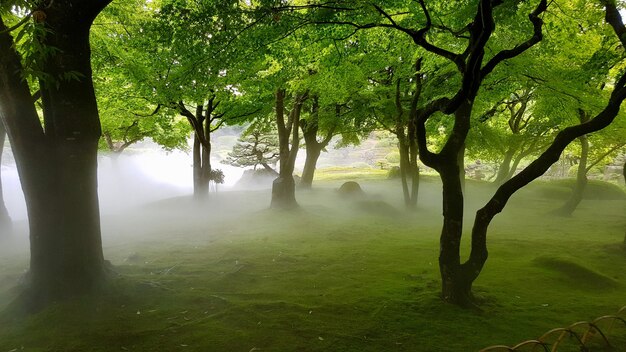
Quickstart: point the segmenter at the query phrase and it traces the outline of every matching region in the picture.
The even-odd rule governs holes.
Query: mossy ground
[[[132,220],[105,219],[105,256],[113,262],[117,273],[107,291],[99,296],[58,304],[32,316],[13,315],[10,302],[17,296],[20,277],[27,267],[28,256],[18,251],[0,257],[0,307],[6,310],[0,317],[0,351],[151,351],[474,351],[493,344],[512,344],[538,337],[550,329],[614,313],[626,303],[626,252],[621,249],[626,223],[626,201],[585,200],[572,218],[545,216],[562,201],[542,196],[544,184],[535,184],[517,194],[503,213],[496,218],[489,232],[490,257],[474,288],[482,310],[466,310],[440,302],[437,259],[441,207],[439,186],[435,177],[423,179],[418,210],[410,213],[402,209],[398,180],[370,179],[360,182],[369,198],[398,209],[397,213],[364,210],[350,200],[340,199],[335,190],[346,179],[331,177],[311,191],[298,192],[301,210],[290,212],[268,211],[269,191],[219,193],[204,207],[183,199],[171,199],[130,214],[118,215]],[[468,181],[467,230],[469,234],[473,212],[494,190],[487,184]],[[612,334],[626,336],[626,327],[617,325]],[[464,247],[469,244],[466,233]]]

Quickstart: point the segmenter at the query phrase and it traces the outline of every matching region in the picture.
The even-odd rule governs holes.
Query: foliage
[[[278,139],[275,133],[262,129],[258,124],[254,124],[239,138],[237,143],[233,146],[233,150],[229,152],[227,158],[221,162],[238,167],[247,167],[252,166],[256,169],[257,165],[275,165],[279,158],[278,145]]]

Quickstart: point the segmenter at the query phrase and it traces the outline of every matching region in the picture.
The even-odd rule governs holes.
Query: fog
[[[119,259],[132,253],[150,242],[205,243],[214,237],[226,235],[248,217],[268,210],[271,198],[271,178],[262,179],[258,182],[237,183],[243,174],[243,169],[221,164],[218,155],[212,159],[212,167],[221,169],[225,175],[225,183],[216,187],[212,185],[208,201],[200,204],[192,199],[192,159],[190,153],[181,151],[165,152],[153,143],[143,143],[115,158],[105,153],[100,154],[98,160],[99,194],[103,244],[105,256]],[[314,216],[342,218],[376,212],[391,214],[403,208],[400,184],[391,187],[359,180],[366,194],[357,207],[337,194],[337,189],[346,180],[329,180],[309,191],[298,191],[296,196],[303,210]],[[0,251],[26,256],[28,248],[28,233],[26,209],[14,161],[10,149],[5,151],[2,178],[6,206],[14,223],[14,230],[10,241],[1,246]],[[342,151],[333,150],[320,158],[319,165],[328,166],[338,160],[344,165],[360,161],[353,155],[359,148],[349,148]],[[440,190],[435,187],[422,187],[419,200],[433,209],[432,215],[439,213],[441,199]],[[305,156],[303,151],[297,161],[296,171],[302,170]]]

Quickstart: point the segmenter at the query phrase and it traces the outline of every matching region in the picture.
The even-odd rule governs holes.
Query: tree
[[[194,195],[195,199],[205,199],[208,195],[211,167],[211,134],[227,123],[241,123],[260,111],[257,101],[251,96],[254,91],[243,90],[239,78],[253,69],[239,58],[254,49],[234,42],[240,35],[257,21],[255,12],[249,10],[250,6],[238,1],[181,1],[167,0],[148,4],[138,2],[133,9],[136,13],[126,19],[127,14],[116,15],[124,25],[117,29],[117,35],[105,39],[113,43],[107,47],[125,47],[123,51],[115,50],[115,58],[120,64],[124,79],[129,80],[136,89],[135,95],[146,101],[157,110],[167,110],[170,117],[174,113],[185,120],[193,133],[193,173]],[[127,122],[122,127],[133,126]]]
[[[278,174],[271,165],[275,165],[278,160],[278,143],[276,135],[262,130],[257,124],[253,124],[245,131],[226,158],[223,163],[238,167],[247,167],[252,166],[255,170],[259,164],[268,171],[274,174]]]
[[[287,97],[287,90],[283,88],[277,88],[275,95],[275,113],[279,144],[279,157],[280,165],[278,178],[272,183],[272,191],[271,208],[292,209],[298,207],[295,197],[295,182],[293,177],[293,173],[300,142],[299,131],[299,126],[302,109],[304,103],[308,98],[308,91],[293,94],[291,110],[288,113],[288,119],[285,121],[285,100]]]
[[[387,8],[365,2],[321,4],[316,3],[300,6],[285,5],[277,8],[286,11],[302,10],[307,12],[308,22],[324,25],[342,25],[358,30],[380,27],[397,30],[409,36],[417,46],[432,56],[447,60],[456,70],[458,88],[452,96],[422,97],[415,120],[420,159],[425,164],[439,172],[443,186],[443,225],[440,240],[439,266],[442,280],[442,297],[445,301],[464,306],[472,306],[472,284],[480,273],[487,259],[486,233],[490,222],[504,207],[512,194],[545,172],[558,158],[567,145],[580,136],[602,129],[611,123],[619,111],[621,102],[626,98],[626,74],[615,80],[611,95],[605,107],[588,122],[563,129],[548,148],[526,168],[501,186],[487,204],[477,212],[472,231],[471,252],[468,261],[461,263],[460,249],[463,226],[463,193],[461,171],[466,139],[471,127],[471,115],[480,89],[494,70],[501,69],[503,63],[524,54],[542,40],[544,19],[540,16],[547,10],[548,2],[543,0],[532,4],[485,0],[475,3],[455,5],[456,11],[447,12],[448,3],[429,3],[430,8],[422,1],[418,1],[419,9],[414,9],[410,5]],[[443,147],[437,152],[429,151],[426,123],[437,114],[451,116],[453,123]],[[622,42],[626,43],[625,29],[614,3],[604,1],[606,19]],[[496,21],[516,25],[496,27],[501,32],[495,37]],[[567,25],[576,30],[577,24],[564,20]],[[412,27],[414,22],[424,23],[418,30]],[[517,44],[511,47],[512,38],[521,38]],[[419,20],[413,17],[413,13],[421,13]],[[465,14],[469,14],[470,21],[463,19]],[[309,13],[315,9],[320,10],[313,15]],[[584,8],[589,14],[594,9]],[[528,20],[523,20],[522,12]],[[433,21],[433,13],[437,21]]]
[[[5,6],[28,4],[21,2],[3,5],[3,10],[0,14],[0,93],[0,116],[10,139],[26,201],[29,221],[31,254],[27,302],[31,308],[41,307],[55,300],[95,291],[105,282],[106,270],[102,252],[97,187],[97,149],[101,131],[92,80],[90,61],[89,31],[93,21],[110,0],[79,1],[75,0],[57,0],[45,6],[29,8],[32,20],[24,20],[21,27],[11,28],[4,22],[13,19]],[[34,102],[29,81],[24,79],[28,72],[36,72],[43,114],[43,126]],[[19,53],[15,48],[23,43],[15,42],[11,34],[13,30],[21,31],[17,37],[25,38],[30,47],[21,46],[26,51]]]
[[[327,147],[336,132],[336,128],[339,122],[335,123],[328,129],[324,133],[320,140],[318,140],[318,134],[320,134],[320,114],[319,97],[315,95],[312,99],[312,104],[309,118],[300,121],[300,126],[305,143],[306,157],[299,186],[305,189],[311,189],[317,163],[322,151]],[[335,103],[335,114],[338,121],[341,117],[341,105]]]
[[[12,226],[12,222],[5,204],[4,199],[2,186],[2,182],[1,171],[0,172],[0,233],[5,235],[9,233]],[[6,134],[3,123],[0,120],[0,167],[4,149]]]

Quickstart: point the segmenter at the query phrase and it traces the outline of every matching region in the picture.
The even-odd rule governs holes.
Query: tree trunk
[[[105,280],[106,272],[101,243],[100,220],[97,190],[97,149],[101,131],[93,86],[90,62],[89,31],[92,21],[110,1],[104,0],[85,2],[58,0],[46,7],[46,34],[38,39],[43,46],[56,48],[53,54],[46,58],[42,67],[48,78],[39,82],[42,99],[45,130],[43,129],[26,81],[22,76],[23,71],[19,56],[12,45],[12,39],[0,17],[0,91],[0,116],[7,130],[15,157],[26,202],[29,221],[31,253],[29,286],[23,297],[32,309],[40,308],[55,300],[96,291]],[[62,79],[69,72],[77,73],[77,78]]]
[[[2,180],[1,173],[2,157],[4,149],[6,134],[2,121],[0,121],[0,238],[1,238],[10,233],[12,228],[12,222],[7,210],[4,199],[3,195]]]
[[[565,216],[571,216],[582,200],[585,189],[588,182],[587,175],[587,164],[589,148],[589,144],[587,136],[586,135],[579,137],[579,139],[581,146],[581,153],[580,160],[577,171],[576,183],[569,198],[562,207],[554,211],[554,215]]]
[[[208,192],[208,180],[204,177],[203,162],[203,147],[199,137],[198,137],[197,133],[194,133],[193,158],[193,189],[194,199],[198,200],[202,200],[207,198]]]
[[[419,152],[417,144],[416,129],[415,124],[413,119],[409,120],[408,133],[408,139],[409,169],[410,174],[411,178],[411,190],[409,208],[414,210],[417,206],[417,203],[419,191],[420,174],[419,169],[417,162]]]
[[[576,183],[574,188],[570,197],[562,207],[552,212],[556,215],[563,216],[571,216],[582,200],[585,189],[588,182],[587,177],[587,165],[589,150],[589,143],[586,135],[582,135],[578,139],[581,145],[581,153],[577,173]],[[579,119],[581,124],[588,122],[590,118],[586,112],[579,108]]]
[[[439,264],[442,281],[442,299],[447,302],[455,304],[463,307],[467,307],[473,304],[471,289],[473,278],[468,276],[461,266],[460,257],[460,244],[463,228],[464,194],[463,186],[464,182],[464,157],[465,141],[470,125],[470,117],[474,100],[468,99],[460,105],[454,113],[455,117],[455,124],[449,138],[438,157],[439,161],[436,166],[442,180],[443,192],[443,223],[440,241],[440,249]]]
[[[314,96],[312,100],[311,114],[308,121],[300,121],[300,124],[305,142],[306,157],[302,175],[300,180],[299,187],[303,189],[311,189],[317,163],[322,151],[329,143],[332,138],[335,129],[334,127],[327,131],[326,135],[322,141],[318,141],[319,125],[319,100],[317,96]],[[336,105],[335,113],[338,120],[340,117],[340,106]]]
[[[399,134],[396,134],[398,139],[398,147],[400,158],[400,175],[404,201],[405,207],[410,208],[411,206],[411,194],[408,186],[407,175],[410,174],[410,166],[408,146],[405,139],[403,135]]]
[[[284,89],[278,89],[276,93],[276,117],[279,139],[279,144],[280,164],[279,177],[273,182],[272,191],[271,208],[292,209],[299,207],[295,197],[295,182],[293,178],[293,172],[295,165],[295,161],[299,147],[299,122],[302,106],[307,94],[297,94],[294,99],[294,104],[289,115],[289,120],[285,124],[284,115],[284,103],[286,92]]]
[[[312,182],[313,180],[317,162],[321,154],[322,149],[320,146],[307,142],[306,145],[306,157],[304,166],[300,182],[299,187],[305,189],[310,189],[312,186]]]
[[[469,306],[471,303],[471,281],[469,282],[461,270],[460,253],[460,243],[462,234],[463,218],[464,200],[458,160],[443,161],[447,164],[443,166],[440,171],[443,187],[443,214],[444,220],[440,240],[440,252],[439,261],[440,273],[442,280],[442,297],[444,301],[462,306]]]
[[[500,164],[497,175],[493,183],[497,186],[501,185],[503,182],[507,181],[511,172],[511,163],[515,154],[516,149],[511,146],[509,146],[505,152],[503,160]]]

